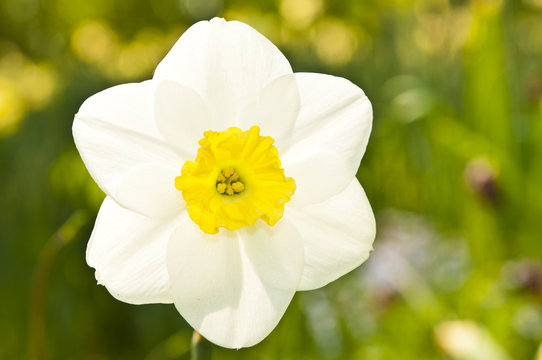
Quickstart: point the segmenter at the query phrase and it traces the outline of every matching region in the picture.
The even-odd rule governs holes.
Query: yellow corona
[[[259,135],[259,126],[254,126],[246,131],[233,127],[221,132],[209,131],[204,132],[204,138],[199,141],[199,147],[195,161],[186,161],[181,170],[181,175],[175,178],[175,186],[182,194],[191,220],[199,226],[204,233],[217,234],[220,227],[230,230],[235,230],[253,224],[259,219],[272,226],[282,218],[285,204],[295,192],[296,185],[293,179],[285,176],[273,138]]]

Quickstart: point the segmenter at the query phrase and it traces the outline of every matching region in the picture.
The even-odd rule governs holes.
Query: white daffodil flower
[[[73,131],[76,146],[91,175],[107,196],[102,205],[87,249],[87,263],[96,269],[96,278],[116,299],[133,304],[172,303],[191,326],[212,342],[231,349],[252,346],[266,337],[278,323],[296,291],[319,288],[357,267],[368,258],[375,235],[375,221],[369,202],[355,175],[368,142],[372,124],[372,105],[360,88],[343,78],[313,73],[293,73],[289,62],[270,41],[246,24],[216,18],[196,23],[186,31],[159,65],[152,80],[109,88],[87,99],[75,116]]]

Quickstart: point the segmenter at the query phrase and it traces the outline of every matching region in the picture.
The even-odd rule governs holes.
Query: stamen
[[[234,192],[232,188],[231,185],[228,185],[226,189],[226,194],[231,196],[235,193]]]
[[[225,178],[228,178],[232,176],[235,172],[235,170],[233,168],[229,167],[227,168],[222,170],[222,173]]]
[[[223,183],[218,183],[217,186],[217,191],[221,194],[222,194],[226,191],[227,185]]]
[[[238,193],[244,190],[245,187],[243,183],[239,182],[235,182],[234,184],[233,182],[231,186],[234,191]]]
[[[222,170],[220,174],[217,177],[216,185],[216,189],[219,194],[223,194],[231,196],[237,194],[241,192],[245,189],[245,185],[240,181],[240,176],[231,166]]]

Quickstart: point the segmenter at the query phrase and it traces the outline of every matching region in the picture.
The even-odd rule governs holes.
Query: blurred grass
[[[425,0],[361,1],[314,0],[246,1],[151,0],[147,2],[62,0],[6,0],[0,3],[0,180],[0,359],[20,359],[30,357],[31,304],[36,301],[31,292],[32,277],[48,239],[75,213],[86,212],[92,220],[104,196],[90,178],[73,145],[71,130],[73,115],[86,97],[114,84],[148,79],[157,63],[186,28],[199,19],[222,16],[247,22],[271,39],[287,55],[295,71],[324,72],[348,78],[365,90],[374,105],[374,131],[358,174],[377,215],[379,233],[372,258],[358,270],[320,290],[298,294],[277,328],[264,342],[252,348],[238,351],[214,348],[214,359],[534,359],[542,337],[542,254],[540,217],[542,213],[542,4],[540,0],[507,1],[487,0]],[[93,272],[84,261],[85,245],[93,225],[90,219],[58,253],[51,265],[44,301],[44,359],[186,359],[192,331],[171,305],[134,306],[118,302],[96,283]]]

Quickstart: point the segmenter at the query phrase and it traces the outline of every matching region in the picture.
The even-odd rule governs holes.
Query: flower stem
[[[87,223],[89,218],[87,212],[83,210],[78,210],[72,214],[69,218],[49,239],[43,247],[35,266],[31,290],[29,329],[30,333],[29,340],[29,356],[31,360],[38,360],[46,358],[45,319],[45,311],[46,295],[49,278],[50,273],[56,257],[61,249],[75,238],[79,230]]]
[[[194,330],[191,343],[191,355],[190,360],[210,360],[212,351],[212,344],[204,338],[195,330]]]

